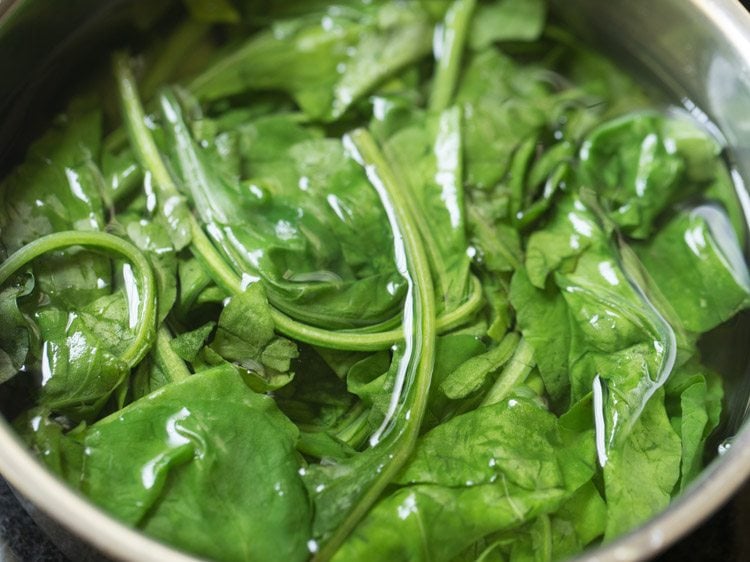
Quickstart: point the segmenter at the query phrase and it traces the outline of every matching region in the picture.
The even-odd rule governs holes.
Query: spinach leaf
[[[608,440],[618,431],[614,426],[626,427],[636,419],[639,411],[655,390],[664,384],[674,365],[677,349],[676,334],[634,280],[620,265],[620,260],[606,233],[598,225],[594,214],[579,200],[574,198],[561,205],[549,228],[535,232],[530,236],[526,262],[528,279],[540,289],[535,292],[524,286],[522,276],[516,285],[521,291],[516,306],[522,326],[528,322],[529,338],[541,341],[553,326],[569,326],[569,332],[563,332],[565,338],[569,338],[569,346],[559,345],[560,350],[547,365],[545,358],[540,365],[543,377],[559,383],[566,363],[570,373],[571,397],[573,403],[589,392],[596,373],[618,387],[617,396],[628,396],[628,400],[613,399]],[[545,295],[547,277],[553,272],[554,289],[551,298],[535,299],[534,295]],[[543,317],[545,313],[553,314],[559,324],[549,325]],[[528,314],[520,308],[527,302]]]
[[[408,459],[414,447],[427,406],[435,355],[436,317],[434,294],[427,255],[420,239],[418,230],[397,178],[374,139],[366,130],[360,129],[352,133],[348,138],[389,215],[390,226],[394,233],[394,251],[399,258],[401,273],[410,284],[404,308],[405,355],[399,367],[401,372],[385,420],[370,438],[371,448],[343,462],[326,466],[314,465],[308,468],[305,479],[316,509],[313,527],[314,535],[327,540],[318,555],[325,560],[334,554]]]
[[[459,416],[433,429],[421,438],[412,459],[395,481],[403,486],[377,504],[335,556],[333,560],[408,560],[417,559],[450,560],[474,542],[491,533],[518,527],[542,513],[553,511],[561,505],[567,490],[574,491],[587,482],[594,473],[594,450],[590,438],[582,449],[579,444],[565,450],[557,419],[532,401],[521,398],[513,398]],[[404,526],[411,531],[403,534]]]
[[[484,353],[467,360],[440,381],[440,391],[447,397],[451,399],[458,399],[465,398],[483,387],[488,377],[494,372],[503,366],[511,357],[512,353],[519,341],[517,334],[509,334],[500,344]]]
[[[157,290],[158,316],[159,323],[164,320],[172,308],[177,298],[177,289],[174,279],[177,268],[177,256],[166,228],[157,221],[150,221],[146,219],[137,219],[126,216],[122,217],[125,234],[148,258],[155,275]]]
[[[606,519],[606,504],[593,484],[589,483],[578,490],[568,499],[563,502],[558,510],[550,514],[542,514],[529,523],[518,528],[494,534],[478,542],[463,553],[467,561],[509,560],[516,562],[563,559],[580,551],[603,533]]]
[[[603,124],[589,134],[581,147],[580,155],[582,180],[598,192],[612,220],[627,233],[636,238],[644,238],[650,234],[653,222],[678,195],[683,197],[698,185],[713,179],[716,158],[720,149],[716,142],[687,121],[675,118],[670,119],[655,113],[635,114],[627,115]]]
[[[121,306],[125,299],[118,300],[116,296],[92,303],[94,315],[88,323],[103,331],[103,336],[118,344],[119,358],[113,355],[99,344],[99,338],[75,312],[68,312],[52,306],[41,308],[35,318],[45,341],[39,368],[42,374],[40,399],[51,407],[79,419],[89,418],[97,413],[107,399],[124,381],[129,369],[137,365],[146,354],[154,337],[156,318],[155,283],[148,261],[135,247],[115,236],[99,232],[65,231],[44,236],[28,244],[13,254],[0,265],[0,284],[34,260],[50,252],[73,246],[91,247],[121,256],[128,260],[123,269],[128,306]],[[126,321],[133,332],[132,340],[112,335],[121,329],[117,321]],[[113,315],[114,321],[107,317]]]
[[[263,289],[259,284],[252,284],[245,292],[231,298],[224,308],[219,318],[216,332],[211,346],[214,351],[239,367],[268,381],[289,372],[292,360],[298,356],[297,346],[289,340],[274,335],[274,325]]]
[[[425,420],[422,425],[422,432],[427,431],[456,414],[459,408],[465,402],[452,400],[442,387],[449,378],[457,379],[460,375],[453,374],[461,371],[466,363],[471,363],[473,359],[485,352],[487,347],[478,336],[470,334],[454,333],[444,336],[440,336],[436,339],[435,364]]]
[[[296,376],[290,383],[274,392],[274,396],[280,409],[306,434],[321,434],[326,433],[333,438],[353,446],[359,446],[367,436],[359,433],[362,425],[367,433],[370,429],[366,422],[366,412],[362,404],[357,402],[355,397],[347,392],[346,385],[330,368],[315,351],[306,346],[300,346],[300,356],[291,364]]]
[[[20,414],[15,425],[37,455],[69,484],[131,526],[195,555],[220,560],[423,560],[537,562],[570,557],[598,541],[608,541],[649,519],[689,486],[708,457],[705,446],[720,421],[723,389],[707,349],[750,304],[750,275],[742,252],[746,229],[720,143],[678,110],[657,111],[628,76],[555,23],[542,0],[289,0],[185,0],[164,28],[148,29],[134,58],[116,53],[113,64],[123,126],[108,101],[103,80],[94,79],[0,185],[0,408]],[[147,28],[168,12],[161,2],[142,22]]]
[[[96,166],[101,144],[101,111],[92,108],[91,100],[79,99],[71,102],[65,113],[58,116],[50,129],[28,149],[25,160],[6,177],[0,186],[0,241],[4,257],[44,235],[71,229],[101,231],[104,226],[104,212],[100,195],[100,174]],[[34,264],[36,288],[52,300],[64,306],[79,307],[106,293],[111,281],[111,272],[107,260],[69,248],[62,256],[47,255]]]
[[[74,419],[92,419],[101,409],[106,401],[128,374],[128,365],[111,352],[95,332],[91,331],[75,313],[66,313],[60,310],[48,309],[38,313],[36,317],[44,343],[41,360],[42,379],[39,402],[53,411],[63,413]]]
[[[213,100],[251,90],[279,90],[290,94],[301,108],[313,119],[331,120],[339,118],[356,101],[394,73],[428,53],[431,45],[431,27],[429,19],[415,1],[396,4],[388,3],[356,6],[321,14],[315,13],[278,24],[273,29],[259,33],[221,59],[190,83],[190,88],[201,100]],[[279,73],[278,68],[285,68],[285,73]]]
[[[66,113],[60,115],[51,129],[28,149],[25,161],[3,180],[0,190],[0,236],[6,255],[42,236],[53,232],[72,229],[89,230],[100,230],[103,226],[103,211],[99,193],[89,167],[98,157],[101,140],[101,115],[99,111],[89,109],[89,105],[84,99],[71,104]]]
[[[217,560],[249,559],[274,560],[279,556],[289,560],[306,560],[310,517],[305,491],[297,472],[300,466],[294,448],[298,431],[277,409],[272,399],[251,392],[233,370],[220,367],[172,384],[102,420],[71,438],[82,446],[72,451],[63,451],[63,455],[81,454],[80,460],[66,459],[71,464],[80,463],[81,470],[77,482],[92,500],[124,521],[156,537]],[[119,494],[111,494],[112,481],[118,482]]]
[[[482,407],[457,417],[436,427],[422,437],[409,464],[395,482],[403,484],[428,483],[457,487],[491,483],[499,479],[525,490],[538,490],[569,487],[572,491],[592,477],[594,470],[594,445],[589,441],[587,455],[574,461],[588,465],[588,470],[566,482],[566,473],[560,469],[562,464],[573,461],[566,458],[570,453],[563,446],[556,418],[533,402],[519,397]]]
[[[610,539],[634,528],[669,505],[672,491],[679,479],[681,458],[680,438],[671,426],[664,407],[663,392],[661,388],[646,405],[622,446],[611,450],[603,470],[607,508],[607,522],[604,540]]]
[[[667,410],[673,427],[681,438],[682,450],[680,491],[684,490],[689,483],[696,477],[702,466],[705,444],[708,437],[719,423],[723,393],[722,383],[719,376],[694,361],[681,368],[673,374],[665,388]]]
[[[179,357],[188,362],[193,362],[196,358],[216,326],[215,322],[209,322],[194,330],[183,333],[173,339],[170,343],[171,347]]]
[[[535,41],[540,37],[546,20],[546,4],[540,0],[503,0],[496,2],[479,5],[473,19],[469,34],[469,45],[473,50],[480,51],[499,41]]]
[[[492,188],[507,172],[510,157],[523,139],[541,128],[546,122],[547,117],[539,103],[548,95],[549,90],[539,74],[528,70],[521,70],[512,59],[493,49],[488,49],[472,56],[464,68],[455,97],[456,104],[462,108],[465,133],[464,137],[466,178],[468,184],[484,189]]]
[[[359,255],[353,263],[347,263],[346,258],[356,254],[350,248],[342,248],[342,243],[353,244],[353,230],[361,224],[368,230],[375,229],[377,239],[388,241],[382,212],[374,213],[370,193],[364,175],[340,142],[326,140],[311,144],[295,144],[288,148],[290,159],[273,164],[276,171],[282,163],[285,171],[291,166],[298,171],[292,182],[281,185],[297,199],[305,199],[305,189],[321,198],[310,206],[294,201],[263,205],[262,209],[254,208],[252,200],[241,196],[241,191],[213,169],[207,155],[196,146],[181,116],[181,110],[174,97],[163,95],[161,101],[177,169],[198,211],[208,226],[208,233],[222,249],[239,274],[262,277],[273,305],[300,320],[324,327],[352,327],[379,323],[396,315],[404,287],[382,253],[372,261],[364,261]],[[273,179],[277,182],[289,177],[288,172]],[[359,215],[376,220],[359,222]],[[329,229],[325,223],[341,225]],[[382,263],[383,270],[373,269]]]
[[[603,534],[607,515],[606,504],[593,482],[589,482],[580,488],[563,503],[558,511],[551,516],[551,526],[552,558],[561,559],[579,552],[589,545]]]
[[[533,349],[545,350],[534,355],[548,395],[557,404],[567,405],[569,399],[571,382],[569,376],[569,353],[574,327],[569,316],[568,308],[562,295],[553,287],[540,290],[533,286],[525,270],[519,269],[513,277],[510,295],[512,303],[516,311],[518,324],[525,339]],[[554,326],[554,335],[550,332]]]
[[[542,513],[554,510],[560,503],[564,494],[560,489],[529,491],[499,481],[495,483],[468,487],[454,488],[424,484],[399,489],[378,503],[333,558],[335,562],[366,560],[374,561],[451,560],[465,548],[489,533],[515,528]]]
[[[129,196],[137,189],[142,186],[144,179],[143,171],[137,162],[131,148],[127,145],[121,147],[113,146],[105,141],[102,151],[101,162],[101,172],[104,178],[102,198],[104,202],[111,206]]]
[[[704,205],[680,213],[668,223],[647,243],[633,247],[650,277],[671,306],[685,330],[696,333],[703,333],[722,323],[750,305],[750,276],[740,246],[727,216],[719,209],[713,206]]]
[[[34,285],[33,277],[28,276],[15,285],[9,286],[0,292],[0,385],[13,377],[23,368],[26,363],[32,341],[31,334],[35,333],[33,323],[19,308],[18,299],[27,296],[32,292]]]

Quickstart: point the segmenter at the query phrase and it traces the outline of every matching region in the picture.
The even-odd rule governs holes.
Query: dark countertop
[[[4,480],[0,477],[0,562],[16,562],[13,558],[17,558],[18,562],[67,562],[68,560],[46,537],[44,533],[40,530],[19,503]]]

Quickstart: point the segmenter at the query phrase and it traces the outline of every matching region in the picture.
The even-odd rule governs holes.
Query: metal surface
[[[736,179],[750,181],[750,17],[735,0],[558,0],[558,7],[578,28],[633,60],[676,96],[701,120],[703,111],[720,129],[730,149],[738,174]],[[107,516],[46,471],[28,452],[5,421],[0,419],[0,473],[33,504],[102,552],[115,559],[148,562],[195,562],[195,558],[185,555],[144,536]],[[728,452],[713,462],[687,492],[664,512],[637,530],[607,545],[583,554],[578,560],[589,562],[621,562],[647,559],[656,554],[695,527],[728,499],[750,474],[750,427],[744,423]],[[732,403],[734,420],[745,419],[747,392]],[[741,197],[746,214],[750,216],[750,198],[744,190]],[[0,65],[4,51],[0,32]],[[101,8],[105,1],[90,3]],[[5,20],[0,17],[0,31]]]

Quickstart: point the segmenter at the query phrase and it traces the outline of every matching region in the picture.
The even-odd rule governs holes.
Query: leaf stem
[[[159,329],[157,334],[156,345],[154,351],[154,359],[157,365],[164,373],[170,382],[176,382],[188,378],[191,374],[184,362],[171,347],[172,336],[167,327],[163,325]]]
[[[514,354],[482,401],[480,406],[484,406],[497,403],[506,398],[514,386],[524,381],[535,365],[533,349],[526,341],[525,339],[521,338]]]
[[[123,109],[125,123],[131,143],[133,149],[142,166],[152,174],[157,188],[167,197],[176,196],[181,198],[180,193],[160,154],[152,135],[145,123],[146,116],[139,96],[137,83],[130,67],[129,57],[124,53],[116,53],[113,60],[114,68]]]
[[[436,38],[435,43],[439,46],[435,55],[437,67],[429,102],[429,109],[437,112],[442,111],[450,105],[455,89],[468,30],[477,0],[455,0],[447,12],[443,24],[437,27],[435,33],[442,35]]]
[[[168,81],[180,64],[184,63],[185,53],[190,52],[202,38],[206,35],[210,28],[208,25],[188,19],[177,26],[160,47],[152,60],[142,81],[141,89],[147,98],[156,91],[159,86]]]
[[[121,360],[131,368],[138,364],[149,350],[155,337],[156,325],[156,286],[153,273],[146,257],[132,244],[111,234],[95,231],[62,231],[44,236],[22,247],[0,265],[0,284],[5,283],[13,274],[33,260],[46,253],[74,246],[79,246],[104,250],[122,256],[132,264],[136,271],[138,284],[141,290],[139,311],[135,323],[135,337],[133,342],[121,355]]]
[[[354,150],[356,158],[364,168],[368,177],[378,193],[394,230],[394,235],[397,265],[408,281],[409,287],[404,313],[404,335],[407,350],[411,349],[411,357],[405,352],[404,360],[409,362],[402,382],[399,408],[391,425],[401,425],[397,430],[393,428],[381,441],[376,440],[380,430],[370,439],[374,449],[380,446],[384,451],[384,463],[367,488],[315,557],[313,562],[325,562],[331,558],[409,458],[415,446],[426,407],[434,367],[436,328],[436,305],[429,260],[409,205],[404,202],[405,193],[373,137],[367,130],[357,129],[344,139]],[[383,427],[388,423],[388,414]]]

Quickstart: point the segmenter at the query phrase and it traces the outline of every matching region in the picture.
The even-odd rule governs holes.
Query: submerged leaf
[[[299,461],[294,449],[298,431],[277,409],[271,398],[256,394],[247,388],[232,369],[218,368],[167,386],[100,421],[68,439],[82,446],[71,450],[64,443],[61,451],[48,441],[37,445],[47,449],[42,456],[62,454],[66,464],[81,467],[76,482],[95,503],[129,524],[201,555],[220,560],[301,560],[307,559],[306,537],[309,533],[310,515],[305,491],[298,474]],[[118,484],[118,494],[112,494],[111,484],[115,480]]]

